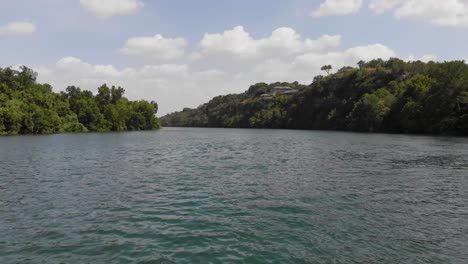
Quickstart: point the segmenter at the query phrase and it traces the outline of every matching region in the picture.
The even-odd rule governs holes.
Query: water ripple
[[[151,132],[10,137],[0,139],[0,263],[461,263],[468,263],[468,221],[468,140],[460,138],[275,130],[186,129],[177,128]]]

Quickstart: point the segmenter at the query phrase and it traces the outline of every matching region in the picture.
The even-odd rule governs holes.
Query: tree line
[[[371,132],[414,133],[468,135],[468,66],[464,61],[436,62],[425,63],[420,61],[408,62],[395,58],[385,60],[378,59],[367,62],[360,61],[357,68],[351,67],[343,67],[333,74],[328,74],[333,66],[327,64],[321,69],[327,72],[327,76],[316,76],[310,85],[302,85],[298,83],[260,83],[253,85],[244,93],[219,96],[195,109],[186,108],[179,112],[169,114],[161,118],[162,124],[166,126],[245,128],[274,128],[340,130]],[[260,96],[271,92],[275,86],[287,86],[299,90],[297,94],[272,97]]]
[[[125,91],[122,87],[109,87],[105,84],[99,87],[96,95],[87,90],[83,90],[78,87],[72,86],[67,87],[65,91],[58,93],[53,92],[51,85],[37,83],[37,73],[23,65],[19,70],[8,68],[0,68],[0,135],[29,134],[99,131],[99,132],[112,131],[141,130],[148,130],[160,128],[160,121],[155,115],[158,109],[157,102],[137,101],[130,101],[123,96]]]

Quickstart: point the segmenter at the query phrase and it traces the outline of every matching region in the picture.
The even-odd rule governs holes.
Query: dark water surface
[[[353,263],[468,263],[468,138],[461,138],[306,131],[167,128],[153,132],[0,137],[0,263]]]

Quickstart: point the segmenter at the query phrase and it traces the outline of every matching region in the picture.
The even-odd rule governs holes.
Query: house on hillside
[[[269,99],[273,98],[273,95],[271,94],[264,94],[260,95],[260,98],[265,99]]]
[[[299,92],[297,91],[299,90],[284,86],[277,86],[273,88],[272,95],[274,96],[289,95]]]

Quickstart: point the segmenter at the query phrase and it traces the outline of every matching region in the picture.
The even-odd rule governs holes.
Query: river
[[[468,263],[468,139],[464,138],[315,131],[180,128],[166,128],[158,131],[122,133],[103,133],[0,137],[0,263],[404,263]]]

